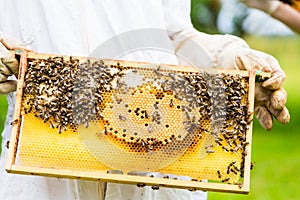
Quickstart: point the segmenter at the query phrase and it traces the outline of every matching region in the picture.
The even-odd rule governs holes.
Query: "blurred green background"
[[[287,105],[291,115],[291,122],[287,125],[283,125],[276,123],[270,132],[266,132],[261,128],[256,120],[254,121],[252,155],[252,160],[255,164],[254,168],[251,172],[251,189],[249,195],[232,194],[209,192],[209,200],[293,200],[300,199],[299,189],[300,173],[300,135],[298,134],[300,126],[300,104],[298,101],[300,98],[299,85],[300,87],[300,78],[298,78],[300,74],[300,61],[299,57],[300,53],[300,36],[278,37],[266,37],[250,36],[244,33],[239,23],[237,23],[236,30],[234,34],[242,36],[252,48],[260,50],[271,54],[278,59],[287,76],[284,86],[288,93],[288,100]],[[216,20],[217,14],[220,8],[219,2],[214,0],[192,0],[192,17],[195,27],[202,31],[210,33],[217,33]],[[4,95],[0,95],[0,132],[2,132],[7,108],[6,99]]]
[[[6,96],[4,95],[0,95],[0,132],[2,133],[3,128],[6,116],[7,110],[7,105]]]

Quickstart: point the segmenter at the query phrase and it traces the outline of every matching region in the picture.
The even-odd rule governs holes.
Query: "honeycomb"
[[[189,176],[193,180],[207,180],[221,183],[240,184],[244,175],[244,164],[247,153],[245,149],[248,144],[247,135],[252,117],[248,107],[249,77],[236,74],[224,73],[194,72],[176,71],[176,69],[163,69],[159,66],[154,65],[142,67],[131,66],[118,63],[106,63],[102,60],[88,59],[80,59],[72,57],[50,57],[46,58],[28,58],[28,68],[25,75],[21,110],[22,116],[21,132],[18,147],[18,165],[22,166],[79,171],[99,171],[120,170],[127,174],[132,171],[149,172],[157,172],[182,176]]]

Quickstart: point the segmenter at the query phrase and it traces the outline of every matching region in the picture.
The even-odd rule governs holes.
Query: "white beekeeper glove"
[[[290,115],[285,105],[287,98],[287,93],[281,87],[286,75],[275,58],[265,53],[251,49],[243,39],[229,35],[211,35],[199,32],[196,30],[192,29],[173,34],[171,38],[181,65],[194,64],[195,66],[210,67],[216,67],[225,69],[258,70],[271,73],[271,78],[270,78],[262,83],[256,84],[255,93],[255,113],[258,120],[265,130],[271,130],[273,123],[273,116],[280,122],[284,124],[289,123]]]
[[[287,94],[285,90],[281,87],[285,78],[285,73],[281,68],[277,60],[269,54],[251,49],[244,41],[238,40],[230,44],[219,54],[218,58],[218,62],[220,66],[232,66],[236,69],[247,70],[259,70],[271,73],[271,77],[267,80],[262,83],[256,83],[255,92],[255,108],[254,108],[256,116],[263,128],[267,130],[271,130],[273,123],[272,115],[281,123],[286,124],[289,122],[290,118],[289,112],[285,106],[287,98]]]
[[[272,15],[279,6],[281,3],[280,1],[276,0],[241,0],[239,1],[245,4],[245,5],[249,7],[258,9],[263,11],[271,15]]]
[[[0,31],[0,94],[7,94],[7,93],[15,91],[17,86],[17,82],[13,80],[7,80],[9,76],[14,75],[18,78],[19,67],[19,63],[14,54],[9,51],[10,50],[22,49],[29,50],[28,48],[27,48],[21,44],[14,41],[14,40],[7,37],[2,33]]]

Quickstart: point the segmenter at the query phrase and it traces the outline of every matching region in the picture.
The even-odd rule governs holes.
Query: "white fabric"
[[[135,48],[140,44],[136,44],[131,48],[123,48],[128,51],[118,55],[110,55],[133,60],[159,62],[177,63],[176,57],[173,55],[172,44],[166,29],[176,31],[192,27],[189,18],[190,1],[175,0],[121,0],[66,0],[62,1],[58,0],[45,1],[35,0],[20,1],[16,0],[0,0],[0,30],[16,38],[35,51],[42,53],[88,56],[94,52],[100,46],[113,38],[113,43],[116,43],[118,48],[124,47],[120,35],[130,31],[144,29],[153,29],[158,30],[160,37],[146,37],[143,41],[153,41],[155,49],[140,50]],[[5,159],[7,152],[5,144],[9,139],[14,103],[14,93],[7,95],[9,106],[8,113],[2,137],[3,141],[1,159],[0,182],[0,199],[11,200],[32,200],[41,199],[45,200],[86,199],[101,199],[100,191],[102,186],[98,182],[84,181],[77,181],[62,179],[7,174],[4,169]],[[155,191],[148,187],[139,190],[136,186],[113,184],[109,183],[107,187],[106,199],[206,199],[206,193],[200,192],[191,192],[184,190],[163,189]],[[157,45],[162,43],[166,49],[163,54],[157,52]],[[135,36],[132,39],[129,43],[135,43]],[[142,37],[139,33],[136,37]],[[105,56],[111,56],[104,53]]]
[[[151,198],[149,199],[158,200],[198,200],[207,199],[207,193],[203,192],[187,192],[186,190],[178,189],[172,189],[160,187],[159,190],[152,190],[149,186],[141,187],[137,188],[136,186],[107,183],[107,187],[105,199],[108,200],[126,199],[139,200],[148,200],[150,196]],[[141,173],[131,173],[131,175],[148,176],[163,178],[165,175],[158,173],[145,173],[139,172]],[[188,180],[191,178],[184,176],[179,177],[169,174],[168,173],[169,178],[177,178],[181,180]]]
[[[9,57],[11,57],[11,54],[5,47],[1,42],[0,45],[0,58]]]
[[[175,49],[180,65],[193,65],[197,68],[198,67],[205,68],[235,68],[235,54],[240,50],[249,49],[249,47],[245,41],[235,36],[229,35],[211,35],[200,32],[194,29],[187,29],[172,35],[173,45]],[[225,49],[232,46],[240,48],[232,51],[232,49],[228,50]],[[222,58],[222,53],[226,53],[227,55],[232,54],[232,56]]]

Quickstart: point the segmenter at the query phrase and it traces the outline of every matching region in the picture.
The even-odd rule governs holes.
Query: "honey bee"
[[[188,188],[189,191],[194,192],[198,189],[195,188]]]
[[[159,190],[159,186],[152,186],[151,188],[154,190]]]
[[[174,106],[173,101],[173,99],[170,99],[170,101],[169,106],[172,107]]]
[[[5,146],[8,150],[9,148],[10,141],[7,141],[5,145]]]
[[[119,115],[119,119],[123,121],[126,121],[126,117],[125,117],[121,115]]]
[[[161,67],[162,66],[158,66],[155,70],[154,68],[154,73],[156,74],[158,78],[164,75],[163,73],[159,72],[159,71]]]
[[[145,113],[143,114],[145,114],[145,118],[148,119],[149,116],[146,110],[145,109]]]
[[[253,170],[254,168],[254,163],[252,161],[250,164],[250,170]]]
[[[55,127],[52,121],[50,121],[50,128],[54,129]]]
[[[18,123],[18,119],[16,119],[9,124],[13,126],[16,125]]]
[[[237,171],[235,171],[235,170],[231,168],[230,171],[234,173],[236,175],[237,175]]]
[[[139,183],[138,182],[137,187],[145,187],[147,185],[144,183]]]
[[[105,126],[104,130],[104,134],[107,135],[108,133],[107,127]]]
[[[241,189],[243,185],[241,185],[243,184],[239,182],[238,184],[237,182],[238,187]]]
[[[222,176],[219,170],[217,171],[218,177],[218,178],[222,178]]]
[[[213,153],[216,151],[209,149],[208,150],[207,148],[206,153],[210,153],[208,154]]]
[[[151,133],[152,131],[152,125],[151,123],[148,127],[148,132]]]
[[[223,184],[225,182],[227,182],[231,179],[229,177],[222,180]]]

